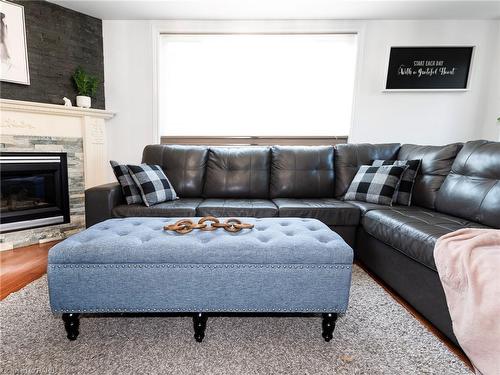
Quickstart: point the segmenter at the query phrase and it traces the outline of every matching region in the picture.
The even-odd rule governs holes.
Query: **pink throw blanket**
[[[462,348],[480,375],[500,374],[500,230],[488,229],[463,229],[445,235],[438,239],[434,251],[435,263],[446,295],[447,303],[453,323],[453,330]]]

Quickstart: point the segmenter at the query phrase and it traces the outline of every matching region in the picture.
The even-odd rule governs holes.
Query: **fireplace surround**
[[[0,233],[0,251],[13,249],[25,246],[63,239],[82,230],[85,226],[84,199],[84,190],[107,182],[112,176],[107,157],[106,124],[115,115],[111,111],[95,109],[87,109],[51,104],[4,99],[0,99],[0,151],[7,152],[27,152],[31,153],[48,152],[54,153],[65,152],[67,156],[70,222],[57,225],[51,225],[28,229]]]
[[[0,233],[9,232],[59,224],[70,223],[70,218],[68,184],[67,156],[65,152],[0,152],[1,182],[1,200]]]

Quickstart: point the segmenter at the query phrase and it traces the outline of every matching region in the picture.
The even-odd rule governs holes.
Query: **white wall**
[[[358,59],[358,72],[350,142],[396,142],[430,144],[438,144],[482,138],[498,140],[498,127],[495,120],[500,113],[498,71],[494,80],[493,71],[500,64],[499,49],[499,21],[457,21],[436,20],[432,21],[305,21],[271,22],[266,29],[333,31],[358,31],[360,35],[360,49]],[[186,30],[183,21],[104,21],[103,25],[106,107],[118,113],[110,123],[107,132],[109,143],[109,157],[122,162],[135,163],[140,161],[142,150],[146,144],[157,143],[155,100],[155,85],[153,31],[164,30]],[[387,64],[388,50],[391,45],[442,45],[476,45],[476,49],[471,73],[470,90],[466,92],[382,92]],[[248,26],[248,23],[223,22],[209,22],[209,28],[229,30]],[[198,22],[192,30],[207,30],[206,23]]]
[[[488,101],[490,85],[494,85],[493,74],[493,58],[499,46],[495,44],[498,25],[498,21],[444,21],[368,21],[366,25],[359,83],[354,112],[354,119],[349,142],[393,142],[431,144],[438,144],[482,138],[488,135],[493,140],[497,137],[483,132],[484,115]],[[470,80],[470,90],[465,92],[382,92],[387,67],[388,50],[390,46],[444,45],[476,45]]]
[[[491,74],[490,88],[487,99],[487,103],[483,121],[484,123],[482,134],[485,139],[491,139],[500,141],[500,121],[497,121],[497,118],[500,118],[500,23],[498,21],[496,31],[496,39],[494,42],[494,46],[496,53],[491,63],[493,67]]]
[[[145,145],[154,143],[153,114],[153,51],[150,21],[103,21],[103,36],[106,108],[116,112],[116,116],[107,123],[108,155],[110,159],[126,163],[137,163],[141,161],[142,151]],[[109,180],[114,181],[111,168],[109,168]]]

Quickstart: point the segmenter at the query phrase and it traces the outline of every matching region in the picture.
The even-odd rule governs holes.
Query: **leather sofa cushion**
[[[112,216],[116,217],[191,217],[196,216],[196,207],[202,202],[202,198],[185,198],[176,200],[165,202],[148,207],[142,204],[137,204],[127,205],[125,204],[116,206],[112,210]]]
[[[361,219],[361,224],[366,232],[377,239],[391,246],[418,262],[434,270],[436,270],[433,254],[434,246],[437,239],[443,235],[462,228],[487,228],[483,225],[423,208],[417,207],[406,207],[402,206],[384,210],[372,210],[367,212]],[[370,251],[370,249],[365,249],[362,251]]]
[[[381,160],[396,159],[400,144],[398,143],[390,144],[340,144],[335,147],[335,185],[334,190],[336,198],[340,198],[346,193],[360,166],[365,165],[371,165],[373,161],[377,159]]]
[[[436,209],[439,211],[494,227],[500,229],[500,142],[478,141],[472,141],[465,144],[453,163],[450,174],[446,178],[439,191],[436,198]]]
[[[348,201],[349,204],[353,205],[359,209],[361,213],[361,215],[363,215],[367,212],[373,210],[378,210],[391,209],[392,207],[390,206],[373,203],[358,201]]]
[[[202,196],[203,185],[208,154],[208,148],[204,146],[163,145],[149,145],[144,148],[142,159],[143,163],[160,165],[174,188],[178,196],[182,198],[188,197],[197,198]]]
[[[206,178],[203,196],[206,198],[267,198],[269,189],[270,151],[270,147],[212,147],[209,151],[207,166]]]
[[[334,181],[334,150],[333,146],[272,146],[272,153],[271,178],[270,194],[271,198],[324,198],[333,197]]]
[[[328,225],[332,226],[336,225],[341,226],[358,226],[360,217],[360,210],[356,207],[347,203],[331,198],[306,199],[277,198],[272,200],[278,208],[280,217],[289,217],[312,218],[317,219]]]
[[[263,199],[205,199],[197,208],[197,216],[204,216],[229,217],[256,217],[261,218],[278,216],[278,209],[272,201]]]
[[[437,193],[446,177],[450,171],[453,161],[463,145],[458,143],[443,146],[424,146],[408,144],[402,145],[397,156],[397,160],[410,160],[421,159],[421,164],[420,169],[416,177],[413,189],[412,200],[412,205],[420,206],[431,209],[435,209],[435,201]]]

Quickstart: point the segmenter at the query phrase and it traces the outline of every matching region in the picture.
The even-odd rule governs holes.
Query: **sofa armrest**
[[[85,191],[85,209],[86,227],[89,227],[99,222],[103,221],[112,217],[112,209],[118,205],[124,203],[124,199],[121,187],[119,183],[115,182],[93,187]]]

